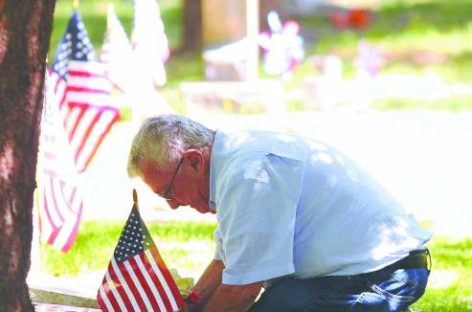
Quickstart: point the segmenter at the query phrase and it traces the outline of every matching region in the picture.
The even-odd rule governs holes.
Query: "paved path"
[[[232,128],[251,127],[287,131],[322,140],[337,147],[358,161],[405,204],[408,209],[418,215],[420,219],[433,222],[435,233],[458,237],[472,236],[472,228],[469,224],[472,213],[472,126],[472,113],[439,113],[418,111],[406,113],[378,113],[374,112],[354,113],[321,113],[317,112],[245,116],[202,112],[193,112],[190,116],[212,127],[228,127]],[[89,206],[85,212],[85,217],[89,219],[101,218],[125,220],[132,203],[131,188],[136,187],[139,193],[142,212],[146,219],[164,219],[181,218],[214,221],[213,215],[202,216],[189,209],[169,212],[164,202],[149,192],[147,188],[137,181],[130,181],[126,175],[125,169],[130,140],[135,130],[130,124],[121,124],[113,129],[113,133],[107,137],[94,162],[90,171],[83,176],[84,190]]]

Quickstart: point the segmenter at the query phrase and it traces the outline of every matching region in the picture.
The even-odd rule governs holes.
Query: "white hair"
[[[163,168],[179,161],[184,151],[190,148],[197,148],[202,149],[212,143],[215,132],[199,123],[183,116],[177,115],[161,115],[159,116],[146,119],[143,123],[133,139],[129,154],[127,170],[130,177],[135,177],[140,175],[140,170],[143,160],[153,161],[157,167]]]

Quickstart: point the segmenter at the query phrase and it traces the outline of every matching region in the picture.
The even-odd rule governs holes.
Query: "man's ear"
[[[203,152],[198,149],[192,149],[194,148],[186,150],[183,154],[183,155],[187,161],[189,161],[192,167],[197,171],[202,168],[203,162]]]

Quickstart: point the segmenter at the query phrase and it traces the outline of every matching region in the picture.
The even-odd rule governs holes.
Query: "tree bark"
[[[181,51],[187,51],[198,52],[202,50],[203,44],[202,19],[202,0],[183,0],[183,41],[181,45]]]
[[[30,257],[32,234],[32,211],[40,121],[43,103],[43,88],[47,54],[51,32],[55,0],[0,0],[0,179],[0,311],[34,311],[29,297],[26,279],[30,264]]]

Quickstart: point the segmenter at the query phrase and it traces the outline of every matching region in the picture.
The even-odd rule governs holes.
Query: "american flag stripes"
[[[72,154],[56,101],[51,102],[48,93],[48,85],[46,84],[45,108],[43,112],[41,127],[38,173],[39,208],[41,240],[66,253],[72,246],[77,236],[83,208],[83,199],[77,185],[77,174],[73,160]]]
[[[143,221],[135,203],[129,216],[102,282],[97,294],[97,300],[102,311],[159,311],[163,312],[178,311],[183,307],[183,299],[170,273],[160,255]]]
[[[86,170],[101,143],[113,125],[119,118],[119,110],[112,105],[111,90],[111,83],[105,78],[103,66],[96,61],[93,47],[89,39],[84,25],[78,13],[75,9],[65,33],[57,49],[52,67],[51,78],[55,100],[57,101],[64,119],[64,123],[74,155],[74,161],[79,172]]]

